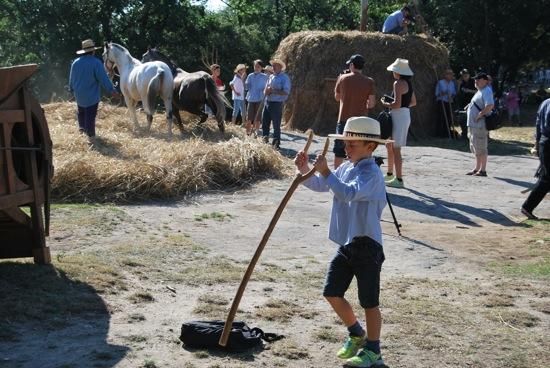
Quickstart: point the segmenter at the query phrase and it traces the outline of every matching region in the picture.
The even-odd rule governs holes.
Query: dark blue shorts
[[[346,158],[347,156],[346,152],[345,151],[345,143],[343,140],[335,139],[334,142],[333,152],[335,156],[335,157],[342,158]],[[343,123],[338,121],[336,129],[336,134],[343,134],[343,131],[345,126],[345,122]]]
[[[340,246],[336,254],[330,263],[324,287],[323,296],[328,297],[344,297],[354,276],[356,277],[358,286],[358,296],[361,306],[367,309],[379,306],[380,282],[380,273],[382,264],[385,259],[382,245],[370,238],[365,236],[353,238],[352,242],[344,246]]]

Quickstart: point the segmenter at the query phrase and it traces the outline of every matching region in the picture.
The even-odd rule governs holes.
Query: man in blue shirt
[[[70,90],[74,95],[77,103],[79,130],[91,138],[95,137],[95,122],[98,106],[100,99],[100,87],[102,87],[112,95],[118,94],[109,78],[101,61],[94,56],[96,50],[101,49],[101,47],[95,47],[94,40],[88,39],[82,42],[82,49],[76,52],[79,57],[73,61],[70,72],[69,81],[69,86]]]
[[[402,35],[408,33],[408,25],[411,19],[411,11],[408,6],[404,6],[403,8],[394,12],[388,16],[383,25],[382,32],[388,34],[395,34]]]
[[[262,101],[264,97],[264,91],[268,78],[267,74],[262,73],[263,64],[261,60],[254,60],[254,72],[248,76],[245,82],[245,88],[247,91],[246,100],[248,101],[246,130],[247,136],[259,130],[260,122],[260,110]]]
[[[530,219],[538,219],[532,212],[550,191],[550,99],[547,99],[542,102],[537,112],[536,125],[536,150],[538,154],[540,162],[540,172],[537,183],[528,197],[522,206],[521,212]]]
[[[273,59],[270,62],[273,67],[273,73],[268,80],[264,92],[267,97],[262,114],[262,133],[264,142],[268,143],[271,121],[273,124],[273,139],[272,144],[276,149],[280,149],[281,125],[283,106],[284,102],[288,99],[291,88],[291,82],[289,77],[284,71],[286,67],[285,63],[279,59]]]
[[[318,173],[303,183],[305,187],[318,192],[333,192],[333,201],[329,232],[329,238],[338,245],[338,250],[330,263],[326,278],[323,295],[348,329],[349,335],[344,345],[336,354],[341,359],[345,359],[345,367],[369,367],[383,364],[380,348],[380,338],[382,322],[379,306],[380,280],[380,271],[385,258],[382,245],[382,232],[380,222],[382,212],[387,203],[385,185],[383,175],[372,154],[379,144],[388,143],[380,138],[380,126],[378,121],[364,116],[352,117],[347,120],[342,134],[330,134],[329,136],[343,140],[349,160],[341,164],[335,171],[331,171],[324,156],[317,156],[314,166]],[[362,327],[351,306],[344,296],[354,276],[357,280],[359,302],[364,311],[366,320],[366,332]],[[294,161],[299,172],[303,174],[309,171],[308,158],[304,151],[300,151]]]
[[[444,73],[443,79],[439,80],[436,85],[435,93],[439,114],[439,122],[437,126],[437,135],[440,137],[448,137],[450,133],[454,134],[452,123],[453,121],[451,105],[456,94],[456,89],[453,71],[450,69],[446,69]]]

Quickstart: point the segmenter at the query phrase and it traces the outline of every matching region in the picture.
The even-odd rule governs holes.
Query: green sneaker
[[[346,360],[345,366],[350,367],[368,367],[383,366],[384,364],[381,354],[377,354],[371,351],[366,348],[362,348],[358,354]]]
[[[403,180],[399,180],[396,178],[393,179],[393,180],[385,182],[386,186],[396,188],[404,188],[404,182]]]
[[[395,179],[395,177],[392,173],[392,175],[385,175],[384,180],[386,182],[387,182],[391,181]]]
[[[349,336],[346,340],[343,346],[337,353],[337,357],[341,359],[348,359],[355,356],[357,353],[363,346],[366,340],[366,335],[361,337],[357,336]]]

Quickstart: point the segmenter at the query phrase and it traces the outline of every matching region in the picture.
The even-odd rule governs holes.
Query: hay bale
[[[281,177],[289,173],[289,163],[270,146],[246,136],[242,128],[234,125],[229,125],[224,134],[219,132],[215,121],[210,119],[201,126],[188,122],[185,126],[185,139],[180,137],[176,128],[173,140],[168,140],[164,114],[155,114],[151,132],[134,133],[125,107],[117,107],[107,104],[100,104],[97,120],[97,141],[93,147],[89,146],[87,138],[78,132],[75,116],[76,107],[74,103],[65,102],[44,105],[53,143],[53,152],[55,172],[52,182],[52,196],[58,200],[73,202],[129,202],[153,199],[176,198],[202,191],[244,186],[258,179],[269,177]],[[139,114],[140,125],[145,126],[145,115]]]
[[[411,130],[415,136],[423,136],[435,131],[437,112],[434,95],[435,87],[438,78],[449,65],[448,50],[435,39],[424,36],[408,36],[404,37],[383,34],[379,32],[369,33],[354,31],[342,32],[307,31],[291,34],[280,43],[276,55],[286,62],[293,87],[285,109],[284,116],[286,127],[290,129],[304,130],[311,128],[318,134],[332,133],[335,128],[339,105],[334,99],[334,87],[336,78],[345,67],[345,62],[352,54],[361,53],[367,61],[363,72],[375,79],[378,98],[385,93],[392,92],[393,76],[385,69],[398,57],[408,59],[415,74],[413,78],[413,86],[417,97],[418,105],[412,109],[412,119]],[[379,104],[372,113],[377,115],[381,108]]]

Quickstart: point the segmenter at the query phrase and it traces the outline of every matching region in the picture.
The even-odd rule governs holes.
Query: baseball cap
[[[480,79],[489,80],[488,75],[486,73],[482,72],[478,73],[474,76],[475,81],[476,80]]]
[[[355,54],[350,57],[350,58],[346,63],[346,65],[348,65],[352,63],[356,66],[359,67],[363,67],[365,63],[365,60],[363,56],[358,54]]]

